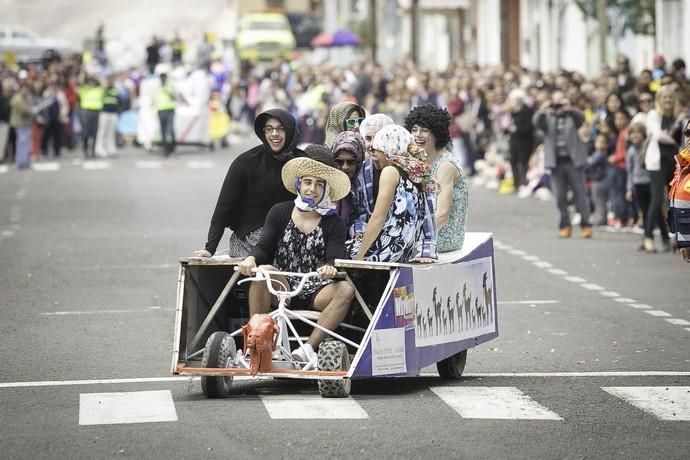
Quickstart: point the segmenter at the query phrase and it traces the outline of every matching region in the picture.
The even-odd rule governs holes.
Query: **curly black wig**
[[[429,104],[414,107],[405,118],[404,123],[405,128],[410,132],[414,125],[429,129],[435,138],[435,147],[440,150],[446,146],[450,141],[449,129],[451,118],[447,110],[444,108]]]

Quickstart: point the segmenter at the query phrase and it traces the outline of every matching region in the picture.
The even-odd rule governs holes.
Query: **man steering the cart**
[[[325,156],[317,159],[302,157],[289,160],[282,169],[282,181],[286,189],[297,196],[294,200],[276,204],[269,211],[259,240],[248,256],[239,265],[240,273],[252,277],[252,270],[258,267],[266,270],[303,273],[318,272],[321,279],[309,278],[300,293],[289,302],[292,309],[312,308],[320,312],[318,324],[333,332],[346,317],[355,291],[346,281],[334,281],[337,271],[334,265],[334,260],[345,256],[346,227],[336,213],[336,203],[350,192],[350,181],[347,175],[337,168],[332,158]],[[276,307],[277,299],[271,295],[264,281],[253,281],[249,291],[249,314],[266,313],[271,305]],[[307,342],[292,353],[292,357],[298,361],[316,364],[317,356],[315,351],[327,334],[315,327]],[[274,287],[281,282],[291,290],[299,284],[300,279],[296,277],[284,277],[272,275]]]

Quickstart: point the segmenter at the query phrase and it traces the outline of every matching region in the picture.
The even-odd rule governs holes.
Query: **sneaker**
[[[564,227],[560,229],[559,234],[559,238],[569,238],[571,235],[571,227]]]
[[[583,227],[581,231],[581,236],[586,239],[592,238],[593,234],[593,230],[591,226],[585,226],[587,227]]]
[[[299,362],[304,363],[312,364],[316,367],[317,359],[317,355],[310,344],[306,343],[304,345],[293,351],[291,355],[293,359]]]

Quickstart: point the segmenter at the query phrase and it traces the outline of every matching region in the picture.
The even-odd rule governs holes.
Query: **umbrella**
[[[351,31],[343,29],[338,29],[333,32],[324,31],[313,38],[310,43],[313,48],[326,47],[360,46],[361,42],[361,39]]]

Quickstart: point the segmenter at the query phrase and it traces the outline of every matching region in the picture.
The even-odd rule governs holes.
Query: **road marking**
[[[671,317],[672,315],[664,311],[658,310],[644,310],[644,312],[652,316],[657,317]]]
[[[83,169],[88,170],[102,170],[111,168],[111,164],[109,161],[101,160],[90,160],[92,161],[87,161],[82,164]]]
[[[585,279],[577,276],[567,276],[563,278],[569,282],[578,283],[585,283],[586,281]]]
[[[553,304],[560,303],[560,301],[556,300],[511,300],[509,301],[498,301],[499,306],[500,305],[509,304],[521,304],[525,305],[540,304]]]
[[[180,266],[177,264],[150,264],[148,265],[122,265],[100,266],[87,266],[71,267],[72,269],[79,270],[91,271],[112,270],[127,270],[150,269],[163,269],[176,268]]]
[[[593,283],[585,283],[587,284],[582,284],[581,287],[582,287],[589,290],[596,291],[602,291],[605,289],[601,286]]]
[[[187,167],[191,169],[213,169],[215,166],[215,162],[211,161],[205,161],[198,160],[194,161],[191,161],[187,162]]]
[[[665,321],[675,325],[686,326],[690,326],[690,321],[684,319],[674,318],[665,319]]]
[[[368,418],[368,414],[355,400],[350,397],[346,398],[323,398],[318,395],[262,395],[260,397],[269,415],[273,419],[364,419]]]
[[[565,271],[561,269],[557,268],[551,268],[547,270],[549,273],[560,276],[566,276],[568,273]]]
[[[634,303],[637,301],[634,299],[622,297],[619,297],[612,300],[622,303]]]
[[[58,171],[60,168],[60,164],[56,162],[47,162],[37,163],[35,162],[31,164],[31,169],[35,171],[42,172]]]
[[[522,256],[522,258],[523,260],[532,262],[540,260],[538,256],[530,255],[526,255]]]
[[[631,303],[629,306],[636,309],[640,309],[645,310],[652,309],[652,307],[651,306],[647,304]]]
[[[560,416],[537,403],[518,389],[514,387],[463,387],[454,386],[450,387],[430,387],[435,394],[464,418],[485,419],[519,419],[542,420],[563,420]]]
[[[662,386],[660,387],[602,387],[602,389],[612,395],[624,400],[628,403],[649,414],[660,420],[669,421],[690,421],[690,386]]]
[[[15,232],[12,230],[3,230],[0,234],[0,236],[5,237],[9,237],[13,236]]]
[[[135,167],[137,168],[144,169],[159,169],[163,166],[161,161],[136,161],[135,163]]]
[[[7,173],[9,169],[10,168],[6,165],[0,165],[0,173]]]
[[[170,390],[129,392],[115,393],[92,393],[80,394],[79,419],[79,425],[127,424],[132,423],[143,423],[177,421],[178,419]]]
[[[526,252],[521,250],[516,249],[512,249],[508,251],[510,254],[518,256],[522,256],[526,255]]]
[[[609,297],[611,298],[616,297],[620,297],[620,294],[616,292],[612,291],[600,291],[599,294],[605,297]]]
[[[102,310],[73,311],[66,311],[46,312],[40,313],[40,316],[62,316],[83,315],[106,314],[138,313],[145,313],[163,311],[173,311],[175,308],[163,308],[159,306],[152,306],[138,309],[124,309]]]
[[[543,268],[543,269],[547,268],[551,268],[554,266],[550,263],[545,261],[536,261],[532,263],[539,268]]]

